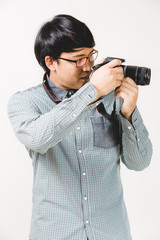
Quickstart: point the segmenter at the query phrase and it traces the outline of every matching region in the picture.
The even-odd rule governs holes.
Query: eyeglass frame
[[[75,63],[77,68],[79,68],[85,65],[88,59],[90,59],[91,56],[95,53],[97,53],[97,54],[96,58],[92,61],[89,60],[89,62],[92,62],[96,60],[98,56],[98,51],[99,50],[93,49],[90,54],[86,57],[81,58],[77,60],[72,60],[64,58],[57,58],[57,61],[59,59],[71,62],[74,62]],[[77,64],[78,61],[82,59],[86,58],[84,59],[86,59],[85,63],[81,66],[78,67]]]

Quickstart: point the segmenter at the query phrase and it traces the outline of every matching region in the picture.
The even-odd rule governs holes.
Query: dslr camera
[[[136,66],[126,65],[115,66],[117,67],[123,67],[124,77],[129,77],[134,80],[134,82],[138,85],[142,85],[142,86],[151,84],[150,83],[151,75],[151,69],[149,68]],[[108,57],[106,58],[105,58],[104,62],[100,64],[98,64],[92,67],[92,71],[97,69],[105,64],[106,64],[113,60],[113,59],[117,59],[121,60],[122,63],[125,62],[125,59],[118,58],[114,57]]]

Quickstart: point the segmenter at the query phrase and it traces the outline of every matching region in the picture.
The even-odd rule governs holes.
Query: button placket
[[[76,141],[77,155],[79,163],[80,170],[81,174],[81,179],[80,184],[81,182],[82,196],[83,214],[84,223],[85,225],[89,225],[89,216],[88,199],[88,194],[87,179],[86,168],[84,160],[82,145],[82,137],[81,126],[80,124],[76,126],[75,131],[76,137]]]

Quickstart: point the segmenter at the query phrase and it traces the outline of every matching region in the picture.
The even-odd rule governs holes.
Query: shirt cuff
[[[75,96],[78,96],[81,102],[83,102],[87,107],[88,105],[88,108],[92,109],[99,105],[102,101],[102,98],[100,98],[90,105],[89,104],[95,99],[97,95],[97,91],[95,87],[94,87],[92,83],[89,82],[87,83],[78,90],[75,94]]]
[[[123,114],[120,114],[120,119],[122,126],[122,130],[124,134],[125,135],[128,137],[126,138],[131,140],[138,145],[139,149],[144,157],[147,153],[147,148],[146,148],[148,140],[148,135],[149,135],[147,130],[144,124],[141,116],[137,108],[137,106],[132,115],[132,124],[121,115]]]
[[[139,112],[137,106],[132,114],[132,118],[131,119],[132,123],[129,122],[122,114],[121,112],[120,115],[120,119],[123,127],[128,129],[132,131],[133,132],[139,128],[139,127],[143,122],[142,118]]]

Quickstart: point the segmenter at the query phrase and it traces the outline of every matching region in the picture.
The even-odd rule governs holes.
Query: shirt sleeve
[[[30,91],[26,91],[17,93],[10,98],[8,105],[8,114],[11,124],[16,135],[19,140],[28,148],[42,154],[46,153],[48,149],[52,147],[58,143],[72,131],[80,120],[84,117],[93,109],[99,104],[101,100],[89,105],[97,96],[97,91],[91,83],[87,83],[82,87],[71,97],[62,101],[62,102],[58,104],[50,111],[42,115],[37,107],[38,102],[35,105],[34,99]]]
[[[137,107],[136,108],[132,115],[132,124],[122,116],[121,112],[120,115],[120,119],[122,127],[122,150],[121,159],[124,164],[130,169],[138,171],[140,171],[146,168],[150,163],[152,155],[152,144],[149,138],[149,134],[144,124],[141,116]]]

